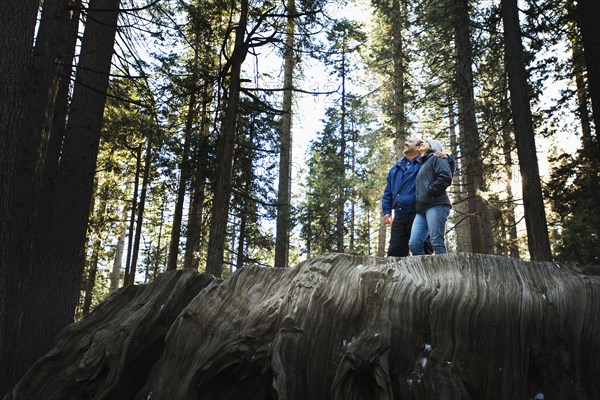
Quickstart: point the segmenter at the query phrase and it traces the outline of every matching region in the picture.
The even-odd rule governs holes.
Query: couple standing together
[[[438,141],[430,139],[425,141],[418,136],[414,136],[404,143],[403,156],[390,170],[382,199],[382,206],[385,224],[392,224],[391,235],[388,251],[388,256],[404,257],[408,255],[409,250],[414,255],[422,255],[426,253],[429,237],[435,254],[446,254],[445,237],[445,225],[450,211],[451,205],[446,189],[451,183],[454,170],[454,159],[445,154],[442,146]],[[392,209],[394,213],[392,218]]]

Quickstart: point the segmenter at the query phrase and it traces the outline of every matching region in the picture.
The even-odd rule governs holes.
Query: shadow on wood
[[[199,274],[189,269],[162,274],[151,285],[128,286],[121,289],[111,296],[84,319],[65,328],[58,337],[56,347],[35,363],[5,399],[38,399],[43,400],[121,399],[132,398],[145,382],[152,367],[161,355],[164,348],[164,338],[170,326],[181,311],[201,290],[216,280],[213,276]]]
[[[196,296],[198,286],[180,284],[172,288],[172,296],[190,301],[169,328],[164,349],[162,343],[166,320],[154,330],[150,321],[156,319],[165,300],[148,299],[143,303],[154,305],[135,318],[137,300],[129,300],[128,310],[111,307],[114,297],[87,318],[64,331],[56,348],[38,362],[13,391],[11,399],[209,399],[256,400],[279,399],[528,399],[543,394],[546,399],[599,399],[600,353],[600,280],[551,263],[528,263],[508,258],[474,254],[412,257],[399,259],[336,254],[319,257],[289,269],[243,268],[221,283],[209,285]],[[144,329],[118,330],[130,318]],[[130,288],[164,294],[166,290]],[[136,358],[130,356],[133,343],[137,344]],[[107,339],[92,340],[103,334]],[[171,274],[161,278],[175,280]]]

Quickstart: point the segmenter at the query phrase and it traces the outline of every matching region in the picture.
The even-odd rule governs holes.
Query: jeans
[[[404,257],[408,256],[409,250],[409,240],[413,223],[415,216],[414,212],[403,213],[395,212],[391,228],[391,234],[387,256]]]
[[[428,235],[430,235],[433,248],[435,254],[446,254],[445,237],[445,226],[450,210],[450,206],[446,205],[436,205],[428,208],[416,214],[412,227],[409,243],[410,252],[414,255],[424,255],[424,243]]]
[[[397,257],[406,257],[409,253],[409,239],[411,235],[412,227],[416,213],[412,212],[405,213],[395,212],[391,228],[391,235],[387,255]],[[425,254],[432,254],[433,250],[429,236],[427,237],[424,244],[424,250]]]

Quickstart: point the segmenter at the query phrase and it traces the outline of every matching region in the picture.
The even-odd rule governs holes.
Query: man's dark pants
[[[409,253],[409,248],[408,244],[413,223],[416,213],[414,212],[401,212],[395,211],[391,229],[391,236],[387,255],[397,257],[406,257]],[[432,248],[429,236],[425,242],[425,254],[432,254]]]

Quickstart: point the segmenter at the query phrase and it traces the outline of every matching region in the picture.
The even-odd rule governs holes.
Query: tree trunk
[[[278,199],[274,267],[288,267],[291,224],[291,199],[292,145],[292,123],[293,115],[292,111],[293,89],[293,74],[295,65],[294,42],[295,31],[294,14],[296,13],[295,0],[287,0],[287,14],[288,12],[286,39],[284,51],[284,86],[283,109],[280,148]]]
[[[48,162],[54,178],[59,155],[55,149],[56,145],[49,146],[52,139],[52,129],[56,112],[55,106],[65,100],[58,97],[60,95],[67,97],[65,92],[60,90],[67,71],[70,71],[70,63],[64,64],[65,54],[74,53],[69,41],[71,6],[70,0],[59,0],[44,3],[34,49],[28,83],[25,108],[28,115],[23,119],[21,127],[21,137],[16,162],[16,174],[13,204],[12,237],[14,242],[20,244],[12,258],[15,265],[26,265],[35,248],[37,230],[44,225],[39,223],[40,207],[44,207],[43,203],[49,200],[48,193],[43,193],[46,162]],[[78,11],[74,17],[78,18]]]
[[[206,267],[206,272],[220,277],[223,263],[226,229],[227,225],[232,184],[234,143],[237,131],[237,118],[241,81],[241,66],[247,54],[248,48],[245,42],[245,34],[248,18],[248,0],[241,0],[239,22],[236,30],[234,50],[230,60],[231,66],[229,89],[220,143],[218,175],[214,191],[213,206]]]
[[[484,187],[482,155],[481,157],[481,143],[476,120],[472,66],[473,64],[470,28],[471,24],[467,0],[455,0],[454,13],[455,11],[454,27],[457,65],[456,63],[456,88],[458,92],[458,110],[460,133],[461,158],[463,177],[463,184],[467,194],[468,218],[470,228],[471,252],[488,254],[492,252],[492,235],[487,206],[480,194]]]
[[[0,14],[0,46],[2,53],[0,60],[0,130],[0,308],[0,384],[0,398],[24,372],[23,366],[14,361],[22,356],[14,351],[14,344],[20,340],[17,324],[19,317],[19,275],[23,273],[21,266],[10,264],[9,257],[15,253],[15,241],[10,237],[11,221],[11,212],[15,182],[15,162],[21,136],[21,123],[26,113],[24,106],[27,81],[30,65],[35,26],[39,4],[38,0],[7,0],[3,2]]]
[[[504,29],[505,53],[511,99],[511,108],[515,132],[517,151],[522,181],[524,210],[528,239],[528,246],[531,259],[539,261],[551,261],[551,253],[547,225],[541,188],[531,111],[529,103],[528,87],[522,47],[517,4],[517,0],[502,0],[501,4]]]
[[[513,170],[514,164],[512,154],[512,142],[510,133],[506,127],[502,131],[503,139],[502,137],[503,150],[505,161],[504,160],[506,190],[506,213],[504,217],[505,223],[508,228],[508,237],[506,239],[508,243],[508,256],[516,259],[520,258],[519,246],[518,246],[517,223],[515,215],[515,207],[516,203],[514,198],[512,186],[513,180]]]
[[[136,212],[138,205],[138,191],[141,168],[141,144],[136,149],[136,165],[132,197],[129,223],[127,247],[127,252],[125,265],[124,282],[124,286],[134,284],[135,278],[135,270],[131,268],[135,226]]]
[[[74,0],[72,4],[72,10],[69,22],[69,33],[67,49],[60,62],[64,66],[60,71],[63,75],[60,80],[52,124],[46,128],[51,132],[43,132],[43,139],[46,144],[45,157],[37,199],[34,199],[34,205],[37,209],[36,221],[38,230],[34,233],[36,242],[42,241],[43,228],[50,225],[53,203],[49,200],[54,198],[59,167],[60,156],[65,135],[68,107],[70,100],[69,96],[73,75],[73,63],[77,43],[79,36],[79,28],[81,8],[81,0]]]
[[[199,270],[201,241],[205,237],[204,228],[204,208],[206,184],[206,164],[204,161],[207,157],[207,139],[209,135],[209,111],[210,99],[209,86],[205,85],[203,94],[201,121],[202,143],[197,149],[195,157],[194,172],[192,179],[192,188],[187,227],[186,247],[184,257],[184,268],[191,268],[195,270]]]
[[[390,35],[392,42],[393,78],[392,76],[393,99],[391,116],[394,124],[395,137],[394,148],[397,161],[403,157],[403,144],[408,138],[408,124],[406,116],[406,111],[405,78],[406,72],[405,67],[407,58],[404,49],[402,33],[406,28],[404,25],[405,17],[405,11],[403,8],[404,1],[396,0],[392,0],[392,14],[390,20],[390,24],[391,30]]]
[[[167,270],[173,270],[177,269],[177,264],[178,260],[182,221],[183,217],[183,209],[187,185],[188,183],[188,160],[191,137],[191,130],[186,129],[182,159],[180,166],[180,174],[175,207],[171,233],[167,264]]]
[[[463,161],[461,156],[455,159],[455,173],[456,179],[453,180],[453,197],[452,201],[453,207],[453,211],[452,221],[454,225],[456,248],[456,252],[472,252],[472,246],[471,233],[468,214],[468,206],[466,200],[464,185]],[[452,153],[456,155],[460,155],[459,135],[456,131],[454,103],[450,100],[450,105],[448,110],[449,124],[450,146]]]
[[[200,244],[202,237],[203,218],[205,194],[205,185],[203,173],[201,177],[196,176],[192,181],[193,190],[191,195],[188,219],[188,226],[186,242],[186,247],[184,257],[184,263],[183,267],[198,270],[199,266],[199,260]],[[200,168],[198,168],[195,173],[198,174]]]
[[[111,294],[115,292],[119,288],[119,284],[121,277],[122,264],[122,260],[124,252],[124,246],[127,227],[127,206],[125,205],[122,212],[121,221],[119,228],[119,232],[118,237],[114,258],[111,276],[111,280],[109,292]]]
[[[94,239],[92,247],[92,254],[88,264],[88,269],[87,278],[85,282],[85,291],[83,303],[81,311],[83,316],[88,315],[90,311],[93,297],[93,292],[95,285],[97,276],[99,257],[101,242],[100,232],[99,230],[94,233]]]
[[[48,231],[41,237],[35,249],[35,258],[27,265],[20,266],[18,284],[28,291],[16,309],[18,325],[14,328],[20,333],[20,338],[11,348],[11,353],[18,355],[12,367],[16,374],[22,373],[31,363],[52,346],[56,333],[73,320],[75,308],[78,302],[84,265],[84,249],[90,201],[101,127],[106,89],[108,82],[119,4],[116,0],[91,1],[85,33],[82,39],[81,54],[77,76],[73,91],[73,100],[61,158],[60,170],[57,178],[55,195],[52,200],[51,222],[42,228]]]
[[[162,235],[164,224],[164,213],[167,200],[166,193],[161,205],[161,212],[159,230],[157,241],[157,246],[156,251],[154,271],[154,277],[158,276],[160,264],[161,250],[161,245]]]
[[[236,258],[235,266],[237,270],[238,269],[244,267],[244,263],[246,259],[245,252],[246,232],[247,220],[247,216],[242,212],[240,219],[240,226],[238,236]]]
[[[149,285],[130,285],[119,290],[102,303],[86,318],[65,328],[58,337],[56,348],[38,361],[29,371],[20,383],[7,395],[6,400],[29,399],[49,400],[82,399],[132,399],[144,383],[150,370],[164,349],[167,330],[186,305],[204,288],[215,281],[214,277],[187,270],[170,272],[162,275]],[[64,377],[79,383],[69,389],[56,386],[52,389],[40,386],[35,389],[28,385],[42,375],[47,367],[65,372]],[[85,357],[78,366],[71,366],[72,358]],[[105,319],[110,314],[110,320]]]
[[[352,254],[356,254],[356,240],[357,230],[356,223],[357,215],[356,211],[357,195],[355,188],[357,186],[353,183],[349,185],[350,194],[349,192],[350,206],[349,231],[349,252]],[[350,169],[353,179],[357,176],[356,169],[356,153],[357,135],[357,131],[353,123],[350,130],[351,134],[351,152]],[[367,210],[367,224],[370,224],[369,216]],[[369,248],[369,255],[370,251],[370,245]]]
[[[387,225],[385,224],[383,215],[380,215],[379,223],[378,228],[378,237],[377,256],[380,257],[384,257],[387,240],[386,236],[387,232]]]
[[[299,399],[449,399],[496,400],[534,398],[537,394],[554,399],[590,400],[600,398],[599,375],[600,340],[597,317],[600,312],[600,278],[550,263],[524,262],[504,257],[475,254],[455,254],[391,259],[337,254],[312,259],[294,268],[244,267],[220,284],[190,270],[167,272],[150,285],[125,287],[103,303],[90,316],[64,330],[55,349],[37,362],[6,400],[123,399]]]
[[[342,49],[341,74],[342,81],[341,86],[342,91],[341,96],[340,136],[340,147],[338,159],[339,167],[337,171],[337,182],[338,180],[337,197],[336,224],[336,251],[341,253],[344,252],[345,220],[346,186],[345,172],[346,150],[346,122],[347,114],[346,105],[347,101],[346,96],[346,55],[345,50],[346,46]]]
[[[184,201],[190,173],[189,168],[189,155],[191,146],[193,125],[196,117],[196,112],[197,94],[195,85],[190,95],[188,106],[188,111],[185,128],[183,149],[180,166],[180,174],[173,220],[167,264],[167,270],[175,270],[177,267],[181,234],[181,228],[183,216]],[[197,75],[196,71],[198,67],[198,50],[195,50],[193,66],[192,81],[196,86]]]
[[[585,152],[591,152],[593,148],[592,130],[591,128],[589,111],[588,90],[584,74],[585,68],[585,63],[583,51],[581,43],[581,38],[574,26],[570,26],[567,32],[572,46],[572,62],[574,77],[575,75],[578,114],[581,125],[582,139],[582,147]]]
[[[91,237],[92,254],[87,262],[88,267],[82,287],[83,301],[81,305],[81,314],[84,316],[89,314],[91,307],[93,292],[95,285],[97,274],[99,258],[102,241],[101,236],[105,225],[107,204],[107,186],[105,185],[98,189],[97,183],[97,179],[95,179],[93,191],[94,196],[90,202],[90,223],[88,226],[88,233]],[[98,212],[95,211],[96,196],[98,199]]]
[[[580,28],[584,51],[584,55],[589,85],[593,113],[593,117],[596,129],[598,130],[600,126],[600,35],[598,35],[598,21],[600,21],[600,2],[597,0],[577,0],[577,6],[578,22]]]
[[[144,171],[143,173],[139,204],[137,208],[137,212],[136,227],[130,268],[131,276],[134,277],[137,266],[141,237],[146,199],[150,177],[150,171],[152,163],[152,149],[153,143],[151,137],[148,137],[146,145],[146,149],[144,163]]]

